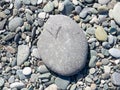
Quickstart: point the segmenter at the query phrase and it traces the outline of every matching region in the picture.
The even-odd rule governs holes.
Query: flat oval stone
[[[107,39],[107,34],[103,27],[100,26],[99,25],[95,31],[95,34],[96,38],[100,41],[106,41]]]
[[[55,16],[51,16],[45,24],[44,27],[44,29],[39,38],[37,45],[39,53],[43,61],[48,68],[53,71],[57,73],[58,74],[66,76],[70,76],[75,74],[80,71],[80,70],[84,68],[86,61],[88,49],[87,39],[86,39],[85,35],[82,30],[73,20],[66,16],[62,15],[53,15]]]

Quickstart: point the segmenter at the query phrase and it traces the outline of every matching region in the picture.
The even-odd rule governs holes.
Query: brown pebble
[[[100,67],[102,64],[102,62],[96,62],[96,66]]]
[[[8,46],[4,48],[6,49],[6,50],[11,53],[16,53],[15,47],[14,49],[12,46]]]

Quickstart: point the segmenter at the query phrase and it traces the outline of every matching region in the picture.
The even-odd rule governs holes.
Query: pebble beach
[[[120,9],[120,0],[0,0],[0,90],[120,90]]]

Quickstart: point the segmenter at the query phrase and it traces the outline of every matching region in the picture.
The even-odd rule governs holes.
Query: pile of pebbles
[[[119,44],[120,38],[120,4],[119,0],[0,0],[0,90],[119,90],[120,88],[120,42]],[[83,31],[86,36],[88,44],[89,50],[85,53],[89,53],[87,57],[87,61],[86,65],[83,70],[82,70],[75,75],[66,77],[58,75],[47,68],[43,62],[41,57],[39,54],[39,50],[37,44],[39,37],[44,30],[43,26],[51,16],[58,14],[64,15],[75,21]],[[52,66],[60,65],[56,61]],[[50,54],[48,51],[48,55]],[[64,25],[64,19],[63,22]],[[84,54],[79,54],[82,55]]]

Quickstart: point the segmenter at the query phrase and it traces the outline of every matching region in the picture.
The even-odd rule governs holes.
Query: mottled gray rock
[[[113,9],[112,14],[115,21],[120,25],[120,14],[119,10],[120,6],[120,2],[116,3]]]
[[[48,68],[57,73],[62,75],[69,76],[75,74],[81,70],[85,65],[87,56],[88,48],[87,41],[85,36],[83,32],[75,22],[66,16],[60,15],[56,15],[49,18],[44,27],[44,31],[42,32],[40,36],[37,44],[39,52],[43,61],[46,65]],[[64,24],[63,22],[64,20]]]
[[[120,86],[120,73],[116,72],[114,72],[111,77],[111,80],[114,85],[119,86]]]
[[[17,70],[16,73],[20,80],[22,80],[26,79],[25,75],[23,74],[22,70]]]
[[[66,90],[68,85],[69,85],[70,81],[70,78],[64,77],[57,77],[55,80],[55,84],[57,85],[59,89]]]
[[[30,4],[30,0],[22,0],[24,4],[29,5]]]
[[[26,45],[19,45],[18,48],[17,61],[17,65],[21,65],[28,57],[30,52],[29,47]]]
[[[17,17],[13,18],[13,19],[9,21],[9,25],[8,25],[10,30],[13,31],[18,27],[23,25],[23,21],[22,18],[18,17]]]

